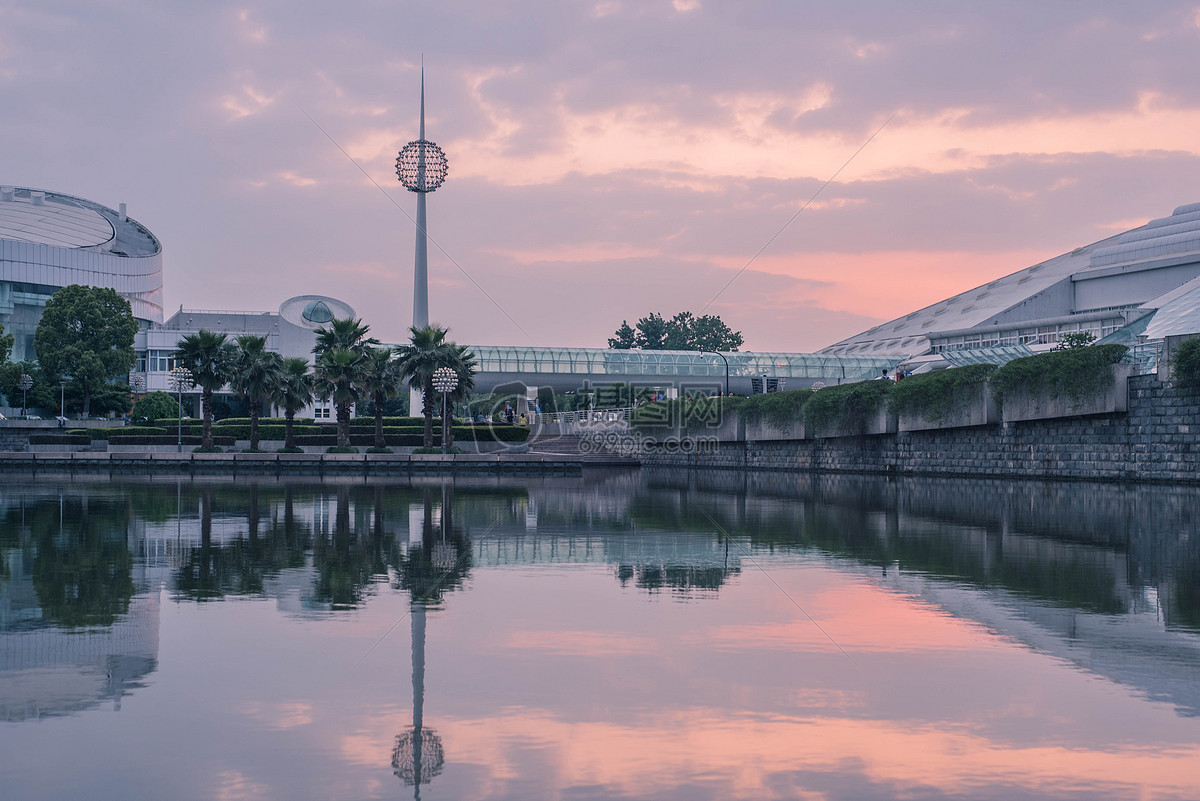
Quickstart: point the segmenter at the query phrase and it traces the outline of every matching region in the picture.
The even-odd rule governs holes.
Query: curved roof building
[[[853,356],[893,354],[900,358],[940,356],[947,363],[993,362],[1052,348],[1062,334],[1084,332],[1100,339],[1128,344],[1161,342],[1167,336],[1200,332],[1200,202],[1177,207],[1172,214],[1121,234],[1076,249],[877,326],[825,348],[824,353]]]
[[[0,187],[0,323],[15,337],[13,359],[34,358],[33,337],[45,303],[58,289],[73,284],[114,289],[130,302],[134,316],[145,323],[163,322],[162,246],[156,235],[126,215],[123,203],[118,211],[85,199],[55,192],[19,187]]]

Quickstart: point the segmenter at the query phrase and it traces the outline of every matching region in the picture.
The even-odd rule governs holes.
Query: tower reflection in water
[[[471,567],[471,551],[468,538],[462,529],[455,527],[453,520],[453,486],[443,483],[440,488],[439,518],[435,524],[433,488],[423,488],[418,524],[410,532],[410,546],[402,559],[398,575],[401,588],[409,593],[410,600],[413,709],[412,728],[396,737],[392,753],[392,767],[395,775],[414,789],[414,799],[419,799],[421,786],[429,783],[442,772],[445,760],[444,747],[439,734],[424,725],[425,653],[427,610],[441,605],[446,593],[461,584]]]

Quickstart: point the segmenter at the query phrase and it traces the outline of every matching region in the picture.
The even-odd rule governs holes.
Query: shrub
[[[180,420],[175,417],[166,417],[164,418],[157,418],[147,423],[155,427],[169,427],[172,431],[178,427]],[[182,422],[186,432],[189,426],[202,426],[203,420],[196,418],[183,417]]]
[[[785,426],[790,423],[801,419],[803,407],[813,394],[813,390],[806,388],[753,395],[742,400],[739,410],[745,420],[749,421],[762,420],[781,426]]]
[[[966,407],[978,397],[979,386],[990,378],[998,368],[990,363],[942,370],[908,377],[897,383],[890,392],[889,401],[895,413],[917,416],[932,423],[942,423]]]
[[[1171,375],[1176,384],[1183,388],[1194,390],[1200,390],[1200,336],[1185,340],[1179,344],[1171,356]]]
[[[850,432],[862,432],[871,416],[876,414],[896,384],[886,380],[871,380],[827,387],[814,392],[803,407],[803,421],[812,432],[842,428]]]
[[[167,429],[158,427],[144,426],[128,426],[120,428],[98,428],[68,431],[67,433],[90,437],[91,441],[108,440],[113,436],[137,436],[164,435],[168,433]]]
[[[372,446],[368,448],[366,452],[370,454],[390,454],[394,452],[391,449],[387,447],[380,448]]]
[[[299,447],[295,447],[289,448],[285,447],[283,448],[279,448],[276,452],[281,454],[296,453],[304,453],[303,449]]]
[[[144,396],[133,405],[131,415],[133,419],[150,421],[161,418],[177,417],[179,413],[179,404],[177,398],[165,392],[155,391]]]
[[[113,445],[174,445],[178,443],[177,435],[155,436],[114,436],[109,437],[109,443]],[[230,437],[221,437],[213,436],[214,445],[233,446],[236,441]],[[182,445],[200,445],[203,437],[195,436],[183,436]]]
[[[1113,378],[1111,366],[1120,362],[1129,348],[1123,345],[1101,345],[1048,352],[1013,360],[999,368],[991,379],[992,391],[998,402],[1002,403],[1005,397],[1020,392],[1046,396],[1052,399],[1067,397],[1077,402],[1089,396],[1107,390],[1112,384]]]
[[[326,453],[332,454],[347,453],[352,453],[356,454],[359,452],[357,448],[353,447],[340,447],[335,445],[326,449]]]
[[[250,418],[235,418],[231,417],[214,422],[214,428],[230,426],[249,426],[251,422]],[[282,427],[286,424],[286,418],[282,417],[259,417],[259,423],[260,427],[267,425],[274,425]],[[306,418],[296,417],[293,421],[295,425],[311,425],[315,422],[313,418]]]
[[[222,453],[224,452],[222,448],[215,445],[208,447],[203,446],[194,448],[191,453]]]

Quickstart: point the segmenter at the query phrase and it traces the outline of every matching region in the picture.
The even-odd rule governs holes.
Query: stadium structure
[[[116,210],[83,198],[43,190],[6,186],[0,188],[0,324],[14,336],[13,360],[35,359],[33,342],[37,324],[48,299],[58,290],[73,283],[114,289],[131,303],[133,314],[145,328],[163,323],[163,277],[162,246],[156,235],[127,215],[124,202]]]
[[[1166,337],[1200,332],[1200,202],[1177,207],[1170,216],[1154,219],[1142,226],[1063,254],[869,329],[825,348],[822,353],[841,356],[891,355],[917,371],[974,363],[998,363],[1053,348],[1066,333],[1089,333],[1099,342],[1131,345],[1138,359],[1153,365]]]

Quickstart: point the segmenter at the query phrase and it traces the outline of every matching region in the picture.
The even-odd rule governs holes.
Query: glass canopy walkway
[[[837,355],[771,352],[728,352],[719,354],[686,351],[621,350],[590,348],[500,346],[470,346],[470,351],[476,355],[479,373],[510,375],[515,381],[522,377],[573,376],[612,381],[694,378],[724,379],[726,367],[722,356],[728,359],[729,377],[745,379],[766,376],[773,378],[794,379],[797,385],[820,381],[835,383],[873,378],[883,370],[893,368],[902,360],[903,356],[841,356]]]

